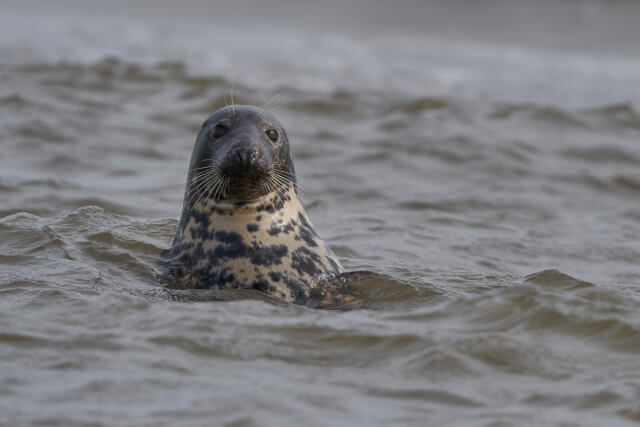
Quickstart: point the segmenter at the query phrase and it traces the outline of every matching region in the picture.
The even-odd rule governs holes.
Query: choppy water
[[[2,17],[0,66],[0,425],[271,425],[634,425],[640,416],[640,56],[451,41],[423,36],[373,33],[367,36],[289,29],[234,32],[232,27],[196,25],[202,21],[122,20],[13,12]],[[189,154],[201,121],[233,96],[234,102],[266,105],[287,127],[308,212],[318,230],[351,273],[365,308],[351,311],[316,310],[274,302],[254,292],[167,291],[156,258],[175,236]]]

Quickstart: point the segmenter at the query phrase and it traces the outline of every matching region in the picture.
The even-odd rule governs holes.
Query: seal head
[[[320,279],[342,272],[342,268],[333,253],[317,235],[299,199],[294,166],[285,129],[274,116],[257,107],[235,105],[220,109],[205,120],[198,134],[191,158],[180,225],[172,247],[162,255],[178,288],[238,288],[257,289],[287,301],[304,302]]]

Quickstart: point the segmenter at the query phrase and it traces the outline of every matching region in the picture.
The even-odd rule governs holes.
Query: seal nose
[[[227,156],[227,166],[232,169],[245,172],[253,169],[258,166],[260,154],[258,147],[242,145],[233,148]]]
[[[258,157],[258,150],[254,148],[250,147],[238,147],[234,149],[232,157],[234,157],[235,161],[239,167],[245,169],[249,168],[254,165]]]

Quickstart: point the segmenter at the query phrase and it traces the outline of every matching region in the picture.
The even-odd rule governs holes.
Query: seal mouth
[[[258,182],[263,179],[267,178],[272,174],[273,168],[267,166],[262,164],[245,164],[241,165],[225,165],[219,168],[222,174],[232,180],[241,181],[248,183],[253,182]]]
[[[253,169],[243,170],[236,169],[223,173],[228,181],[223,197],[225,199],[244,200],[248,201],[258,199],[274,190],[270,184],[269,186],[271,173],[265,171]]]
[[[255,201],[273,192],[284,193],[290,185],[296,185],[289,171],[272,167],[263,169],[257,168],[221,168],[213,165],[194,170],[194,174],[188,192],[188,203],[192,205],[199,202],[203,203],[210,200],[215,201],[243,201],[248,202]]]

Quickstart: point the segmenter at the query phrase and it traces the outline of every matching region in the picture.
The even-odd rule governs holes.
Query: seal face
[[[178,288],[239,288],[256,289],[287,301],[304,302],[320,279],[339,273],[343,270],[334,254],[317,235],[299,199],[294,167],[285,130],[275,117],[258,107],[235,105],[218,110],[205,120],[198,134],[191,158],[179,228],[172,246],[162,256]]]

